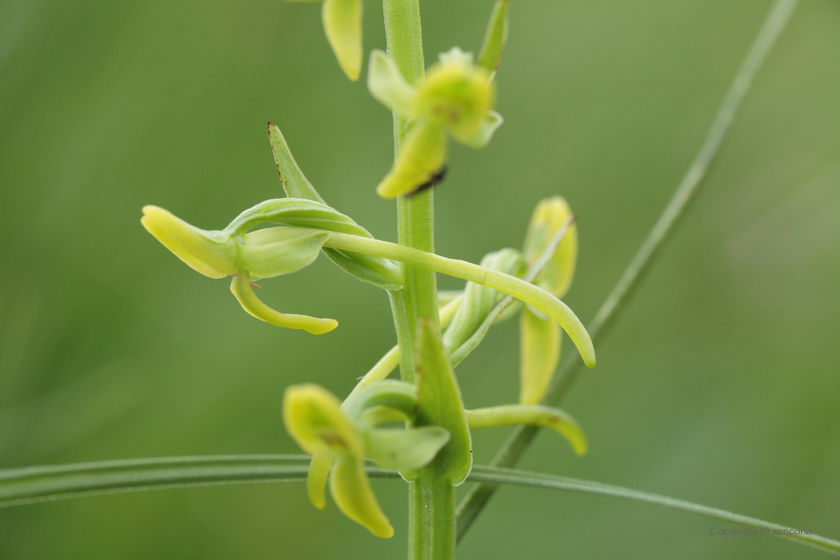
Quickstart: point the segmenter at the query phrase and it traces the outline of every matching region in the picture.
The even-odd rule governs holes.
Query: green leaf
[[[38,466],[0,470],[0,508],[112,493],[145,491],[187,487],[255,482],[301,481],[306,480],[310,457],[303,455],[228,455],[124,460],[50,466]],[[612,485],[554,475],[476,465],[469,474],[469,480],[494,485],[505,484],[567,491],[611,497],[659,506],[746,526],[767,527],[773,535],[840,556],[840,541],[812,534],[797,534],[795,529],[764,520],[665,496],[634,490]],[[400,479],[398,473],[367,465],[365,471],[372,478]]]
[[[469,474],[472,464],[472,445],[460,391],[440,337],[431,321],[423,319],[420,325],[418,340],[418,359],[416,376],[418,407],[416,426],[439,426],[449,431],[450,439],[437,456],[425,469],[436,477],[446,477],[455,485],[461,484]]]
[[[350,80],[355,81],[359,78],[362,62],[362,17],[363,5],[362,0],[325,0],[322,9],[322,17],[326,35],[329,43],[343,71]]]
[[[370,57],[367,86],[372,96],[381,103],[402,117],[407,119],[411,117],[412,109],[412,104],[416,96],[416,89],[406,81],[399,69],[391,58],[381,50],[373,50]]]
[[[484,68],[492,74],[496,71],[500,63],[507,40],[509,25],[509,0],[497,0],[490,17],[483,44],[479,57],[478,65]]]
[[[329,480],[330,492],[339,508],[346,516],[370,530],[376,536],[382,538],[390,538],[395,532],[380,507],[373,492],[362,460],[347,456],[341,459],[333,466]]]
[[[268,132],[273,154],[283,188],[287,196],[291,198],[305,199],[326,204],[325,201],[306,178],[294,158],[278,126],[272,122],[268,122]]]
[[[559,325],[553,319],[538,316],[531,311],[527,305],[522,310],[520,318],[520,404],[536,404],[542,401],[553,378],[560,358],[562,338]]]
[[[435,426],[416,428],[371,429],[363,432],[363,438],[367,456],[380,466],[391,469],[405,471],[419,469],[430,462],[449,439],[449,433],[443,428]]]

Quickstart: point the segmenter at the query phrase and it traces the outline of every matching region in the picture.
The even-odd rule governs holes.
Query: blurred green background
[[[385,239],[395,240],[394,205],[373,195],[391,157],[390,114],[341,74],[322,33],[319,6],[267,0],[136,1],[0,0],[0,467],[158,456],[299,452],[281,426],[280,401],[285,385],[312,380],[341,395],[395,342],[387,298],[375,288],[355,281],[323,258],[301,273],[265,282],[264,298],[282,310],[337,318],[342,326],[324,337],[276,329],[243,314],[224,281],[212,281],[189,270],[140,228],[140,208],[153,202],[208,230],[221,227],[244,208],[281,193],[264,126],[268,119],[278,122],[302,168],[330,203]],[[577,459],[555,434],[541,434],[521,467],[660,492],[840,538],[840,295],[840,4],[835,0],[804,0],[760,73],[701,195],[619,323],[599,346],[599,367],[583,375],[563,406],[582,423],[592,443],[589,455]],[[586,322],[591,318],[681,179],[771,3],[767,0],[587,1],[530,0],[513,2],[510,41],[498,79],[498,109],[507,120],[485,151],[454,147],[447,181],[437,190],[437,244],[443,255],[476,261],[498,247],[520,245],[532,209],[540,198],[562,193],[580,215],[579,271],[567,301]],[[333,503],[323,513],[309,506],[302,484],[241,485],[98,497],[0,510],[0,559],[291,558],[401,558],[406,550],[406,489],[401,481],[373,483],[398,535],[379,541],[339,514]],[[823,554],[769,537],[726,540],[709,532],[726,524],[633,503],[529,489],[503,488],[459,548],[459,558],[762,558],[823,558]],[[512,402],[517,394],[517,326],[515,320],[499,326],[458,371],[468,408]],[[478,49],[492,0],[423,0],[427,61],[454,45]],[[365,48],[384,48],[381,8],[367,1]],[[502,429],[475,435],[476,461],[487,462],[508,433]],[[441,278],[444,289],[461,285]]]

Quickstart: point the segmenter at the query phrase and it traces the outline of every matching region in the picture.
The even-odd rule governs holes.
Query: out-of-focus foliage
[[[321,14],[312,5],[260,0],[182,2],[3,0],[0,4],[0,465],[4,467],[104,459],[195,454],[298,452],[281,423],[282,390],[291,383],[315,382],[342,396],[395,341],[386,295],[320,259],[298,274],[264,281],[266,303],[287,311],[334,317],[345,327],[320,337],[271,327],[243,314],[225,285],[192,273],[141,229],[139,207],[155,203],[206,229],[222,229],[236,211],[282,193],[264,125],[276,121],[308,177],[330,204],[382,239],[396,239],[393,203],[376,198],[373,189],[392,164],[390,117],[360,83],[346,80],[321,34]],[[562,407],[586,427],[590,450],[581,460],[547,434],[530,451],[522,466],[663,493],[786,523],[836,538],[840,504],[837,341],[840,330],[840,104],[840,7],[835,0],[806,0],[759,74],[703,193],[622,319],[599,347],[599,368],[585,373]],[[591,317],[683,175],[769,6],[767,0],[652,2],[532,0],[510,3],[510,34],[497,84],[497,109],[506,119],[489,146],[480,152],[452,143],[447,178],[437,189],[437,247],[443,255],[477,261],[490,250],[520,246],[534,204],[560,193],[578,214],[579,260],[568,302],[584,320]],[[15,560],[49,558],[395,558],[405,553],[405,486],[400,481],[373,481],[377,498],[398,532],[390,541],[375,540],[332,508],[311,509],[302,484],[200,488],[83,499],[0,511],[0,557]],[[463,542],[458,558],[610,558],[823,558],[768,537],[728,540],[709,533],[714,523],[662,510],[590,497],[505,488]],[[467,408],[506,404],[517,390],[516,321],[494,327],[485,344],[457,369]],[[454,45],[477,51],[492,2],[427,0],[422,3],[427,62]],[[384,48],[380,10],[371,2],[364,18],[365,49]],[[475,433],[476,464],[487,462],[506,430]],[[444,289],[462,285],[444,278]]]

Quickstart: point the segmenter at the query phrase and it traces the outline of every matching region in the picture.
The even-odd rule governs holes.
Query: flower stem
[[[455,512],[454,489],[448,480],[430,480],[422,475],[410,484],[410,501],[409,516],[410,534],[409,559],[448,560],[454,558],[455,538]],[[391,296],[398,332],[401,375],[404,380],[412,381],[414,376],[416,341],[416,328],[421,318],[429,319],[435,330],[440,331],[436,279],[434,271],[418,267],[413,263],[404,263],[403,268],[405,283],[399,295]],[[425,70],[419,0],[383,0],[383,6],[387,46],[390,55],[406,80],[414,84],[423,80]],[[427,191],[411,198],[400,197],[397,201],[398,225],[398,239],[400,246],[434,254],[434,218],[433,191]],[[406,135],[406,122],[394,113],[393,126],[395,157]],[[398,296],[402,299],[402,306],[393,305]],[[408,327],[408,332],[400,333],[400,324]]]
[[[383,241],[347,234],[331,233],[331,237],[324,246],[346,251],[387,258],[449,275],[492,288],[528,303],[552,317],[568,334],[579,350],[586,365],[592,368],[595,364],[595,353],[590,337],[578,318],[563,302],[544,290],[519,278],[464,261],[446,258],[435,254]]]

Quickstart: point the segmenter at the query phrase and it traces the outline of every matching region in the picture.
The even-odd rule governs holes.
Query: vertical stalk
[[[410,484],[409,497],[409,560],[448,560],[454,558],[455,544],[455,498],[454,487],[447,478],[436,479],[420,478]]]
[[[455,511],[454,488],[449,480],[428,478],[428,474],[422,472],[418,479],[409,484],[409,560],[450,560],[454,558],[455,538]],[[433,271],[403,264],[405,283],[403,290],[392,296],[392,300],[400,347],[400,365],[402,378],[407,381],[414,380],[417,327],[420,318],[428,318],[439,332],[439,322],[436,277]],[[388,52],[407,81],[416,84],[423,80],[425,70],[419,0],[383,0],[384,17]],[[432,189],[411,198],[400,197],[397,202],[399,244],[434,254],[434,202]],[[399,151],[406,134],[406,121],[394,113],[393,126],[395,157]]]

